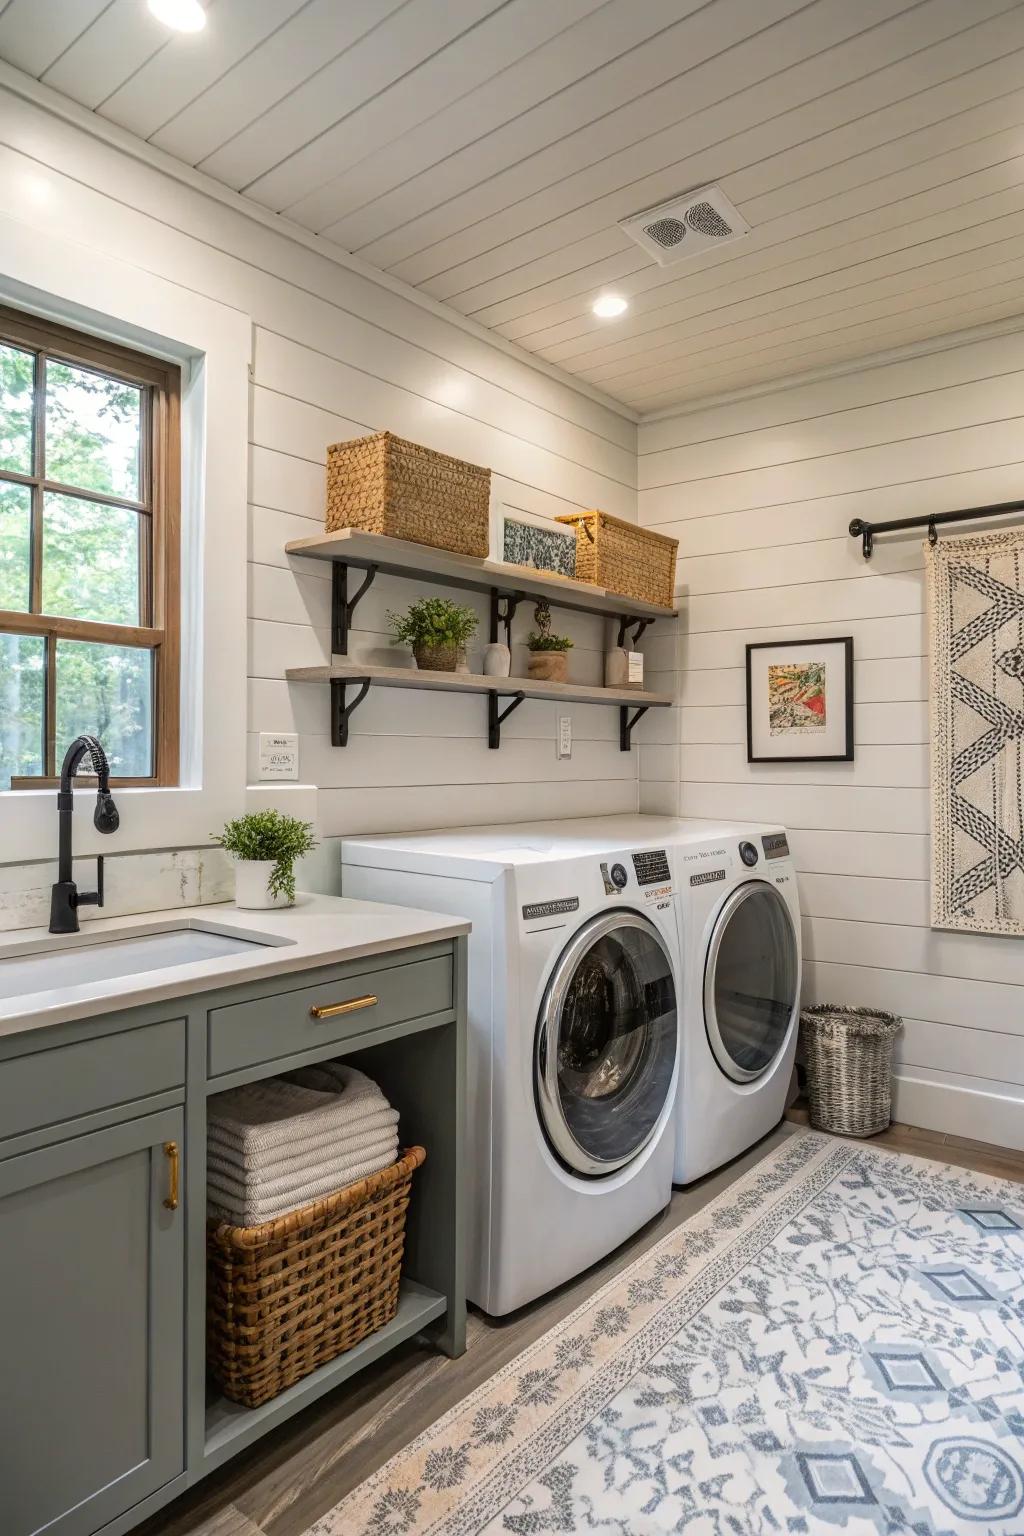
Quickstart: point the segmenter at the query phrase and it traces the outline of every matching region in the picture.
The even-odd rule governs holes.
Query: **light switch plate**
[[[298,780],[298,735],[261,732],[259,736],[259,777],[261,781]]]
[[[572,752],[572,716],[559,716],[558,723],[557,755],[560,759],[571,758]]]

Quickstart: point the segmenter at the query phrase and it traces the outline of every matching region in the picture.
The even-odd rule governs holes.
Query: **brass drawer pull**
[[[377,1005],[379,998],[375,995],[367,995],[358,998],[329,1005],[311,1007],[310,1014],[313,1019],[322,1020],[331,1018],[368,1008]]]
[[[165,1208],[172,1211],[177,1210],[179,1203],[179,1186],[180,1164],[179,1148],[175,1141],[164,1142],[163,1150],[169,1164],[169,1186],[168,1193],[163,1202]]]

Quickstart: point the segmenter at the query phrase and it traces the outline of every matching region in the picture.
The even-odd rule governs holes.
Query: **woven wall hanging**
[[[931,665],[932,819],[932,925],[939,928],[1024,935],[1024,543],[1024,529],[948,538],[926,550]]]

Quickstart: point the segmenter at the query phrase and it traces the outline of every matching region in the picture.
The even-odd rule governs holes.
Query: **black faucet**
[[[62,765],[60,787],[57,798],[59,823],[59,855],[58,880],[52,887],[49,932],[56,934],[79,932],[78,907],[82,905],[104,905],[104,861],[102,855],[97,857],[97,891],[80,894],[72,877],[72,861],[73,777],[83,758],[88,754],[98,781],[98,791],[94,819],[95,829],[104,834],[114,833],[119,825],[119,814],[109,790],[109,767],[104,750],[96,737],[86,734],[76,738],[68,749]]]

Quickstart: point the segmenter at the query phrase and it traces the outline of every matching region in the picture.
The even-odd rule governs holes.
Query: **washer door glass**
[[[640,914],[621,909],[599,917],[581,929],[559,957],[540,1010],[535,1053],[535,1087],[542,1123],[553,1150],[571,1170],[595,1177],[613,1172],[633,1159],[653,1135],[671,1092],[677,1045],[677,1002],[670,958],[656,927]]]
[[[796,934],[786,903],[773,887],[761,881],[750,881],[737,888],[723,906],[711,938],[706,964],[704,997],[705,1019],[709,1041],[720,1068],[734,1081],[748,1081],[761,1075],[776,1060],[786,1041],[798,1001],[798,964]]]

